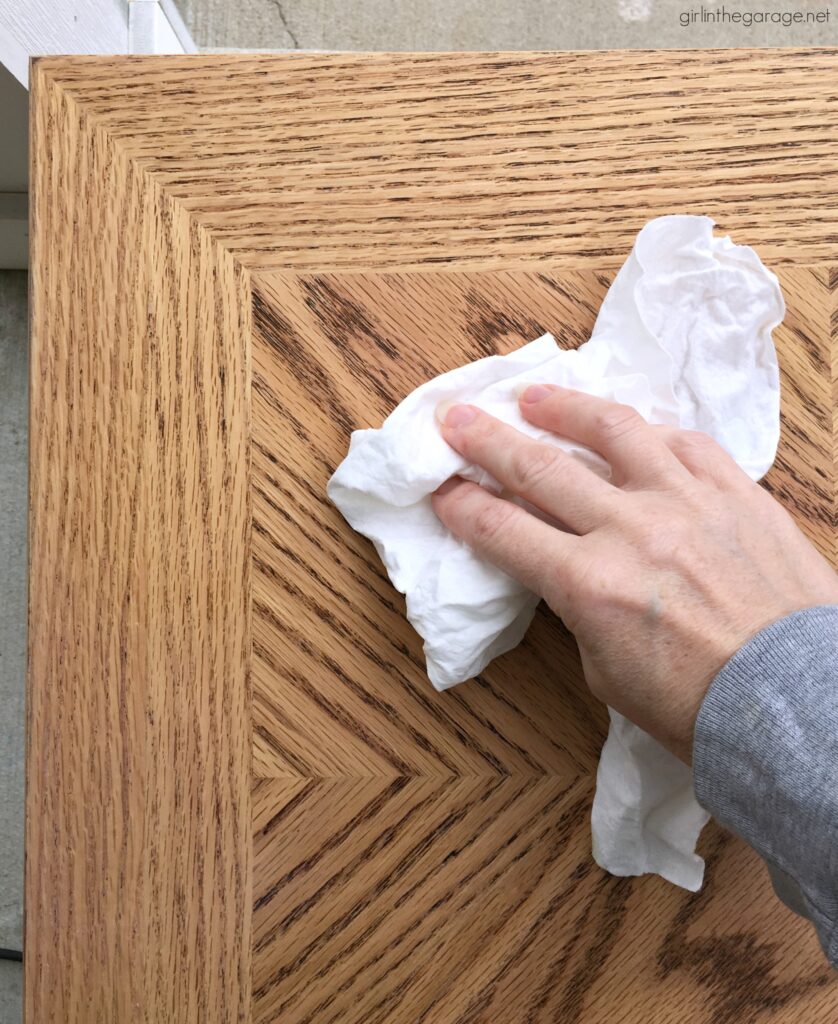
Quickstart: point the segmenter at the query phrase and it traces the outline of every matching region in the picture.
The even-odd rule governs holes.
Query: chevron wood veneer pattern
[[[564,347],[576,347],[588,337],[613,271],[553,271],[547,266],[536,271],[257,275],[253,282],[253,659],[254,771],[267,780],[256,784],[256,875],[254,977],[255,1019],[315,1022],[612,1020],[639,977],[646,1008],[640,1020],[668,1020],[673,1005],[690,1021],[737,1021],[746,1008],[758,1020],[763,1007],[833,1005],[838,991],[827,983],[812,936],[775,899],[751,852],[713,828],[704,842],[711,864],[708,890],[694,898],[656,880],[608,880],[591,862],[588,818],[598,753],[606,724],[602,707],[587,694],[573,640],[550,613],[540,613],[523,645],[490,665],[476,681],[437,695],[424,674],[421,645],[370,544],[353,533],[325,497],[325,482],[344,454],[351,428],[377,425],[399,400],[423,380],[475,358],[508,351],[550,330]],[[784,386],[781,448],[766,483],[828,554],[834,543],[830,317],[832,296],[821,268],[779,268],[788,314],[775,334]],[[731,974],[731,960],[753,946],[755,981]],[[795,962],[794,982],[776,983],[789,959]],[[684,974],[660,969],[670,959],[691,964]],[[755,913],[759,927],[742,926]],[[810,964],[800,973],[804,947]]]

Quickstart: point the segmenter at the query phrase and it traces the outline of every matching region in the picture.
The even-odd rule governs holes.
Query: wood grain
[[[565,778],[594,767],[606,724],[602,709],[587,698],[575,647],[568,634],[547,617],[539,621],[524,660],[517,654],[504,657],[472,688],[439,695],[428,685],[421,642],[405,619],[403,598],[393,591],[370,544],[351,532],[325,495],[325,483],[345,453],[351,428],[380,423],[397,401],[429,377],[495,351],[507,351],[553,328],[565,344],[581,344],[610,278],[596,272],[555,275],[494,272],[482,274],[259,276],[253,291],[253,546],[255,772],[270,776],[290,772],[318,776],[369,774],[473,775],[550,772]],[[562,665],[562,679],[545,693],[554,660]]]
[[[536,271],[257,275],[253,281],[253,589],[254,771],[273,780],[255,785],[254,1012],[258,1022],[571,1021],[610,1022],[627,1002],[642,1021],[730,1022],[748,1020],[830,1019],[838,998],[812,932],[777,902],[751,850],[712,829],[703,841],[711,868],[703,895],[693,898],[656,879],[607,880],[590,859],[589,811],[597,759],[606,724],[601,707],[586,691],[576,647],[556,618],[541,612],[521,647],[490,664],[477,680],[439,695],[425,675],[421,641],[404,618],[403,601],[389,583],[371,544],[354,534],[325,497],[326,481],[345,453],[351,428],[378,425],[394,405],[425,379],[482,356],[505,353],[549,330],[565,348],[587,340],[614,272],[555,270],[545,264]],[[787,316],[775,333],[783,387],[781,444],[765,485],[789,507],[815,543],[834,556],[834,450],[830,321],[834,303],[825,268],[780,267]]]
[[[250,745],[248,683],[249,618],[248,293],[246,274],[185,211],[145,181],[143,171],[101,135],[91,135],[72,100],[35,82],[33,129],[42,149],[33,167],[29,652],[25,923],[26,1015],[29,1022],[203,1021],[244,1019],[249,1015],[251,857],[249,783]],[[58,122],[60,146],[45,143]]]
[[[768,898],[765,871],[754,853],[711,826],[700,847],[707,858],[707,883],[701,894],[688,894],[652,876],[631,880],[608,877],[591,861],[588,819],[593,780],[514,776],[444,780],[434,778],[259,780],[254,787],[255,875],[254,1018],[258,1021],[292,1021],[296,1024],[470,1022],[608,1024],[616,1020],[656,1024],[833,1021],[838,998],[834,976],[814,952],[806,924]]]
[[[836,544],[836,483],[835,448],[838,431],[835,419],[835,352],[838,342],[832,326],[838,296],[834,284],[834,268],[827,266],[807,268],[781,267],[778,274],[786,303],[786,313],[783,323],[774,333],[780,366],[781,386],[781,439],[775,462],[764,481],[766,488],[793,512],[801,528],[832,563],[838,568],[838,548]]]
[[[458,265],[504,268],[545,258],[568,267],[619,265],[638,231],[651,216],[673,212],[710,214],[724,231],[748,239],[770,262],[813,262],[838,259],[838,201],[834,163],[838,108],[834,87],[838,49],[814,48],[442,54],[319,54],[43,59],[39,66],[85,110],[85,115],[247,266],[263,269],[306,268],[315,270]]]
[[[838,565],[838,265],[824,268],[821,281],[831,297],[829,322],[826,333],[830,336],[832,376],[833,447],[834,459],[833,512],[834,564]]]
[[[563,343],[577,343],[641,225],[663,212],[706,213],[783,273],[791,310],[784,331],[784,449],[767,485],[799,512],[816,544],[834,550],[838,360],[837,49],[603,52],[545,54],[337,54],[39,59],[32,73],[32,417],[25,987],[27,1020],[40,1022],[342,1021],[453,1024],[463,1021],[832,1021],[838,1002],[807,927],[769,900],[763,874],[740,844],[708,832],[709,887],[693,898],[651,878],[628,883],[603,877],[588,859],[587,801],[604,716],[587,700],[570,638],[541,615],[531,631],[526,674],[502,658],[482,679],[442,698],[423,685],[417,645],[369,547],[342,526],[320,489],[351,427],[378,422],[405,390],[435,371],[539,333],[546,316]],[[416,274],[462,271],[461,287]],[[443,301],[459,341],[439,336]],[[413,320],[399,322],[401,281]]]

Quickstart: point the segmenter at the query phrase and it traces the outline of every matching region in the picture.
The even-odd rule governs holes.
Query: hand
[[[471,405],[448,408],[441,429],[445,440],[471,463],[481,466],[506,488],[567,527],[564,531],[483,488],[454,477],[433,495],[434,510],[446,526],[478,553],[541,596],[576,636],[587,682],[595,695],[644,729],[689,764],[695,718],[709,684],[728,659],[760,629],[800,608],[838,602],[838,577],[777,502],[742,471],[731,457],[706,434],[649,425],[633,409],[563,388],[533,384],[520,398],[521,413],[530,423],[590,447],[605,458],[613,472],[608,482],[563,450],[530,439]]]

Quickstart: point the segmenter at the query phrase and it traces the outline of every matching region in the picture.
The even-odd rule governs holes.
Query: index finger
[[[577,533],[587,533],[617,517],[624,498],[620,491],[575,458],[557,446],[534,440],[507,424],[471,405],[456,405],[446,410],[440,428],[445,441],[470,462],[484,468],[502,485],[548,514],[566,524]]]
[[[538,384],[527,388],[520,397],[519,404],[522,415],[530,422],[537,426],[586,445],[603,456],[612,468],[614,482],[618,485],[652,486],[687,478],[687,471],[650,425],[632,407],[574,390],[553,385]]]
[[[581,538],[551,526],[514,503],[498,497],[476,484],[454,477],[443,484],[432,496],[433,509],[445,526],[459,539],[466,543],[482,558],[492,563],[535,593],[561,605],[561,595],[574,583],[582,569]]]

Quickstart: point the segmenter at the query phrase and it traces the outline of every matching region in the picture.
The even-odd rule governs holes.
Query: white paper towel
[[[712,235],[713,220],[699,216],[665,216],[649,222],[638,235],[632,251],[605,297],[590,340],[577,351],[562,351],[548,334],[505,356],[484,358],[435,378],[408,395],[379,428],[353,431],[348,454],[328,483],[328,494],[353,528],[372,540],[394,586],[406,596],[407,617],[423,639],[429,678],[439,691],[475,676],[496,656],[519,644],[532,618],[538,598],[492,565],[481,561],[443,527],[431,508],[430,493],[455,473],[496,490],[498,485],[485,471],[470,465],[443,441],[434,414],[441,401],[470,402],[536,439],[561,446],[606,474],[609,467],[585,448],[535,428],[521,417],[516,399],[524,383],[555,383],[634,406],[648,421],[707,431],[757,480],[772,464],[779,436],[779,374],[771,332],[785,314],[778,278],[764,267],[752,249]],[[611,710],[611,728],[601,756],[592,818],[593,852],[598,863],[614,874],[627,875],[654,872],[683,887],[699,889],[704,866],[694,847],[707,816],[694,798],[690,770],[639,728]]]

